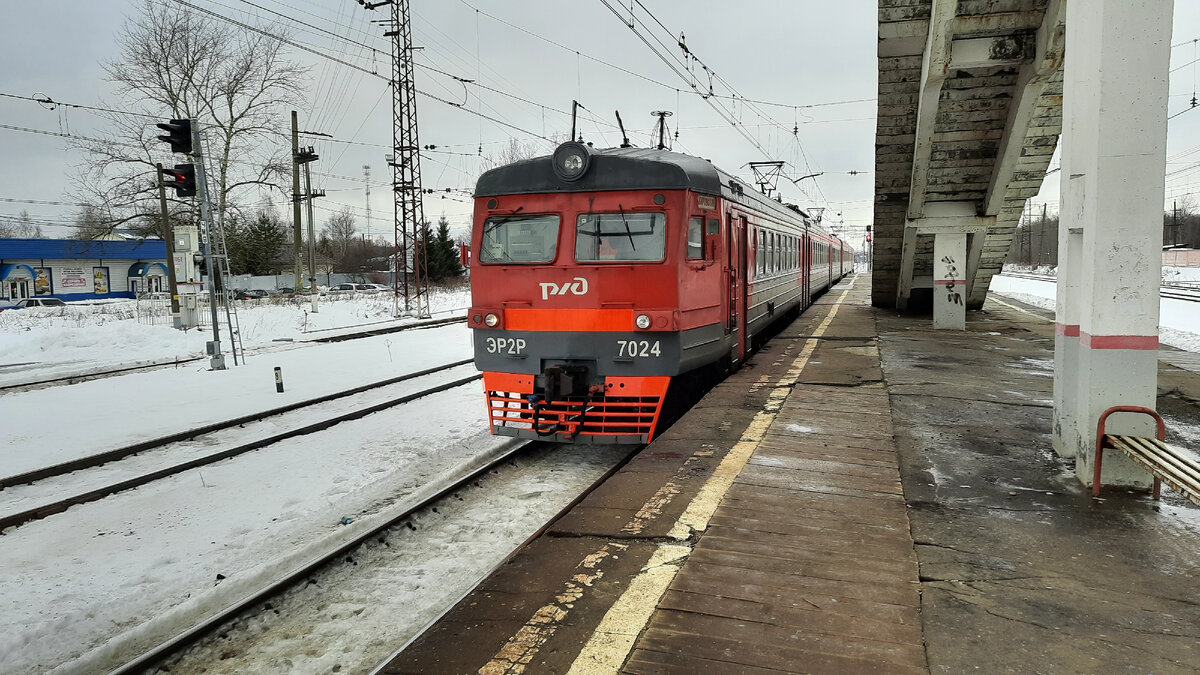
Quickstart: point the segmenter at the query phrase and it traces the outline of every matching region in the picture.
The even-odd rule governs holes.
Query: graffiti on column
[[[959,305],[963,304],[961,294],[955,290],[959,274],[956,265],[956,260],[952,257],[948,255],[942,258],[942,262],[947,265],[946,274],[946,286],[948,294],[948,301],[953,304]]]

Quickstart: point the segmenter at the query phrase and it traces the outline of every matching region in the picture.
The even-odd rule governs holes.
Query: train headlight
[[[494,327],[498,325],[499,321],[499,317],[493,313],[488,313],[484,318],[484,323],[489,327]]]
[[[591,152],[585,145],[574,141],[561,144],[552,156],[553,168],[557,177],[563,181],[572,182],[577,180],[585,174],[590,164]]]
[[[647,315],[643,314],[637,316],[635,322],[636,326],[640,329],[648,329],[651,325],[651,318]]]

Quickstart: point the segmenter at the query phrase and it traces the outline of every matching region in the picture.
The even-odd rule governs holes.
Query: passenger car
[[[52,298],[27,298],[19,301],[13,305],[8,307],[0,308],[0,312],[6,309],[23,309],[33,307],[66,307],[67,303],[60,299]]]

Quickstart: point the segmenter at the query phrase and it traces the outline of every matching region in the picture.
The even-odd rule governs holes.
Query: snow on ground
[[[502,441],[487,434],[480,388],[468,385],[437,396],[197,470],[9,530],[0,555],[0,662],[5,672],[43,672],[146,625],[169,628],[219,604],[257,577],[270,574],[282,561],[315,550],[343,536],[343,516],[359,522],[414,493],[431,478],[496,447]],[[75,384],[1,395],[4,443],[0,444],[0,476],[179,430],[471,357],[469,329],[457,324],[330,344],[299,342],[321,330],[353,325],[392,323],[390,298],[379,295],[323,301],[316,316],[307,303],[267,304],[238,312],[249,357],[246,364],[223,371],[208,371],[206,361]],[[131,301],[101,305],[0,312],[0,384],[27,382],[55,373],[79,373],[103,367],[200,355],[211,333],[137,324]],[[446,315],[469,305],[468,290],[439,294],[431,308]],[[285,393],[276,393],[273,367],[284,368]]]
[[[1200,283],[1200,267],[1181,267],[1163,266],[1162,271],[1162,282],[1167,283]],[[1057,266],[1051,265],[1030,266],[1026,265],[1006,264],[1003,269],[1006,273],[1030,274],[1046,276],[1052,278],[1057,277]]]
[[[1160,343],[1187,351],[1200,351],[1200,304],[1182,300],[1163,298],[1160,302]],[[1056,284],[1054,280],[1054,268],[1041,268],[1034,270],[1013,268],[1014,272],[1046,274],[1047,281],[998,275],[993,277],[990,291],[998,295],[1011,298],[1030,305],[1054,311],[1056,306]],[[1164,279],[1169,273],[1177,278],[1200,281],[1200,268],[1164,268]]]
[[[130,299],[91,305],[72,303],[63,308],[34,308],[0,312],[0,385],[43,379],[58,374],[67,374],[127,364],[204,357],[206,343],[212,339],[212,329],[194,329],[185,333],[166,325],[148,325],[137,322],[137,301]],[[237,301],[241,340],[251,356],[265,350],[279,349],[281,344],[323,335],[335,328],[412,323],[415,319],[393,320],[393,301],[390,292],[370,295],[341,296],[333,294],[318,298],[317,312],[313,314],[310,300],[301,298]],[[469,304],[469,288],[431,290],[430,307],[435,318],[464,313]],[[228,354],[229,333],[222,329],[221,338],[228,364],[234,363]]]

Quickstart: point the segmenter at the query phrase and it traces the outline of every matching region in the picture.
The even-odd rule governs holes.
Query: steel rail
[[[372,329],[349,335],[339,335],[311,339],[307,342],[330,343],[394,333],[408,330],[434,327],[456,323],[465,322],[466,317],[453,317],[445,319],[440,319],[413,324]]]
[[[628,452],[623,458],[563,507],[553,516],[483,575],[471,588],[467,589],[453,602],[448,604],[445,610],[431,620],[371,671],[369,675],[377,675],[434,625],[440,621],[480,585],[502,567],[511,561],[532,543],[541,537],[560,520],[569,513],[600,486],[606,482],[621,469],[628,464],[629,460],[646,445],[631,445]]]
[[[356,420],[379,411],[460,386],[480,379],[481,375],[476,374],[418,392],[406,395],[240,445],[95,489],[70,497],[5,516],[0,517],[0,531],[62,512],[73,506],[90,502],[201,466],[210,464],[271,445],[291,438],[321,431],[346,421]]]
[[[190,357],[185,359],[178,359],[170,361],[162,361],[84,373],[78,373],[29,382],[0,385],[0,392],[29,388],[38,388],[62,383],[71,384],[125,374],[141,370],[147,370],[171,367],[176,367],[180,365],[200,361],[206,357]]]
[[[160,644],[112,671],[110,675],[121,675],[144,672],[155,667],[199,640],[229,620],[234,618],[249,608],[289,589],[321,567],[341,558],[359,546],[437,502],[529,447],[533,442],[511,444],[492,459],[454,479],[433,494],[394,516],[343,543],[330,552],[303,563],[286,574],[231,605],[205,618],[192,627]]]
[[[91,468],[162,446],[264,419],[296,410],[364,392],[373,389],[413,379],[470,363],[472,358],[459,361],[383,380],[322,396],[254,413],[141,442],[82,458],[6,477],[0,477],[0,490],[10,486],[29,483],[79,470]]]

